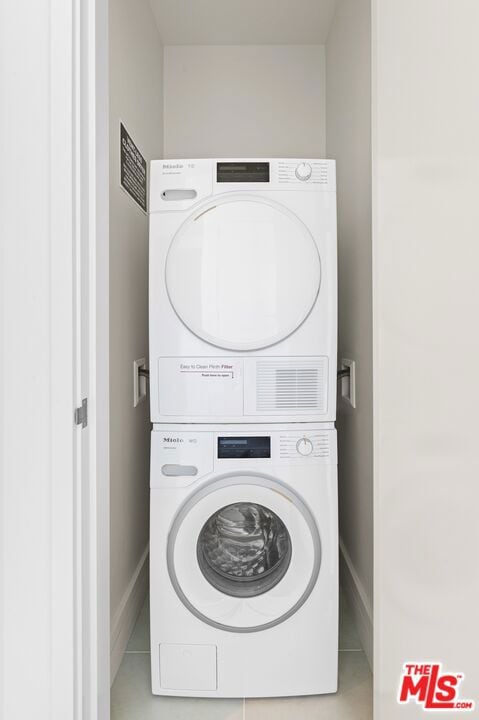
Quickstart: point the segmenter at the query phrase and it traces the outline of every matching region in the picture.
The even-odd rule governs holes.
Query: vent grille
[[[327,358],[297,358],[269,361],[258,361],[256,367],[256,412],[272,412],[293,414],[304,414],[310,412],[325,413],[327,402]]]

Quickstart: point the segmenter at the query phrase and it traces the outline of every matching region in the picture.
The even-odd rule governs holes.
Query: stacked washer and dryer
[[[150,217],[150,382],[152,431],[151,446],[150,587],[152,689],[155,694],[206,697],[249,697],[331,693],[337,690],[338,618],[338,549],[336,411],[337,298],[335,165],[333,161],[280,159],[218,160],[160,160],[151,164]]]

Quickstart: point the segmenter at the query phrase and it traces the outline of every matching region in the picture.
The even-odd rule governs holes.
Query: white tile
[[[150,677],[150,657],[149,653],[130,652],[125,654],[113,686],[111,694],[111,720],[243,720],[243,701],[239,699],[224,699],[159,697],[152,695]]]
[[[362,650],[361,644],[349,606],[343,591],[340,588],[339,605],[339,648],[342,650]]]
[[[127,651],[150,651],[150,635],[149,612],[149,599],[147,598],[137,620],[129,640],[127,647]]]
[[[312,696],[291,698],[263,699],[256,699],[246,700],[245,720],[372,720],[372,677],[367,660],[363,652],[340,652],[339,657],[339,691],[333,695]]]

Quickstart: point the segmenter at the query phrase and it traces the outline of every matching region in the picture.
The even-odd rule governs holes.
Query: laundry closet
[[[0,198],[1,457],[0,714],[8,720],[40,719],[227,718],[372,718],[386,720],[415,716],[438,701],[445,718],[472,709],[479,697],[476,645],[479,601],[477,407],[479,219],[478,0],[94,0],[3,2],[0,12]],[[265,292],[260,314],[246,295],[251,327],[276,339],[265,304],[289,283],[286,262],[297,243],[295,301],[283,316],[292,332],[250,363],[254,349],[235,349],[219,371],[233,394],[205,391],[177,395],[166,357],[179,358],[169,331],[160,328],[153,353],[149,341],[149,261],[149,212],[148,187],[158,163],[175,166],[185,161],[209,167],[206,214],[193,214],[175,240],[170,262],[159,257],[160,288],[171,291],[170,316],[197,359],[193,369],[210,376],[203,360],[229,331],[227,313],[238,313],[237,288],[247,291],[249,255],[255,295]],[[316,167],[337,207],[338,346],[310,352],[335,362],[299,364],[309,351],[290,348],[301,338],[297,327],[317,329],[313,297],[319,280],[310,198]],[[290,197],[282,190],[279,204],[297,217],[291,230],[224,235],[211,231],[234,216],[219,185],[253,170],[258,198],[280,184],[280,176],[293,178]],[[191,249],[204,231],[218,257],[230,263],[220,288],[229,303],[204,324],[200,305],[210,297],[196,277],[191,294],[181,281],[184,253],[192,279]],[[271,373],[288,403],[295,392],[321,411],[319,385],[337,400],[337,413],[262,424],[255,412],[271,408]],[[444,707],[444,693],[425,680],[428,663],[456,680],[454,709]],[[281,238],[282,274],[276,289],[263,239]],[[235,412],[200,428],[187,402],[219,411],[224,403]],[[237,206],[257,218],[279,218],[273,197]],[[154,475],[160,486],[150,489],[151,433],[157,433]],[[265,359],[262,393],[245,391]],[[243,253],[237,273],[223,236]],[[241,405],[237,373],[249,374]],[[202,267],[207,281],[216,274],[211,257]],[[150,524],[150,495],[155,492],[154,515],[167,519]],[[291,472],[318,466],[317,476]],[[328,641],[314,646],[318,626]],[[272,353],[289,343],[286,358]],[[320,589],[320,603],[313,602],[312,587]],[[226,652],[230,686],[224,685]]]
[[[340,573],[341,578],[338,713],[343,697],[356,693],[363,714],[372,708],[372,435],[371,200],[371,24],[369,0],[336,0],[226,4],[213,0],[206,2],[150,0],[110,0],[110,517],[112,718],[123,718],[148,706],[150,712],[164,712],[150,690],[148,601],[150,444],[150,411],[145,374],[137,375],[137,368],[150,369],[151,392],[157,394],[157,379],[149,359],[148,312],[148,214],[121,184],[121,138],[127,136],[148,163],[162,159],[231,158],[334,159],[336,163],[338,230],[339,294],[338,370],[342,361],[353,362],[352,373],[339,383],[338,410]],[[330,395],[335,393],[337,368],[329,366]],[[168,403],[177,406],[173,377]],[[219,700],[214,713],[223,718],[221,704],[235,702]],[[304,271],[313,272],[315,259],[312,255]],[[293,267],[297,275],[303,267],[299,261]],[[165,362],[159,372],[173,372]],[[185,704],[185,717],[195,717]],[[262,695],[260,679],[254,694]],[[312,314],[310,322],[325,320]],[[309,293],[306,276],[303,295]],[[255,437],[264,433],[255,425]],[[357,688],[352,677],[362,678]]]

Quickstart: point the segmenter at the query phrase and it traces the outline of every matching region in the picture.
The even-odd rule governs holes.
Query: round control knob
[[[303,456],[307,456],[311,454],[313,450],[313,444],[311,440],[307,437],[303,437],[297,441],[296,448],[298,453]]]
[[[303,181],[307,181],[311,177],[312,171],[311,164],[302,162],[296,168],[295,173],[298,180]]]

